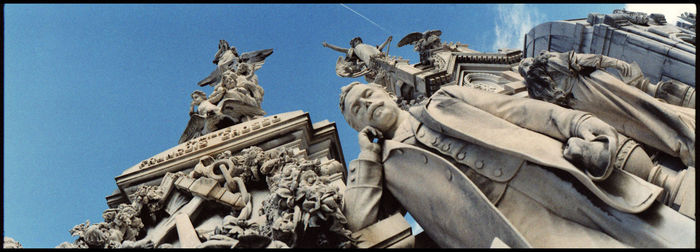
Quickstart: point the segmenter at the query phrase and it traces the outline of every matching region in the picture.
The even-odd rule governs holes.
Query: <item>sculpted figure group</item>
[[[360,155],[349,164],[344,211],[352,232],[361,229],[397,211],[408,211],[440,247],[487,247],[497,238],[514,247],[695,247],[694,205],[691,212],[679,213],[659,196],[677,193],[678,183],[671,185],[651,179],[652,174],[665,172],[668,179],[678,172],[657,162],[657,152],[679,159],[685,167],[694,171],[695,109],[672,105],[654,98],[606,72],[605,68],[616,68],[624,78],[633,71],[628,63],[601,55],[543,52],[537,58],[523,59],[518,70],[525,79],[529,97],[523,98],[493,93],[461,86],[444,86],[424,102],[405,110],[401,110],[381,85],[354,82],[341,89],[340,109],[349,125],[358,131]]]
[[[265,115],[265,111],[261,107],[264,91],[258,82],[258,78],[255,73],[264,63],[265,58],[272,54],[272,48],[245,53],[239,56],[235,47],[229,46],[226,41],[221,40],[213,62],[218,67],[208,76],[197,84],[201,86],[214,86],[214,90],[208,97],[203,91],[197,90],[191,94],[192,100],[190,107],[190,120],[178,143],[182,143],[201,135],[223,128],[260,117]]]
[[[117,208],[105,210],[103,214],[104,222],[92,224],[88,221],[75,226],[69,233],[78,237],[73,243],[64,242],[56,248],[173,248],[169,233],[177,229],[179,246],[187,245],[198,248],[278,248],[301,247],[352,247],[352,240],[342,208],[343,197],[336,185],[331,185],[332,176],[340,180],[343,166],[335,160],[322,163],[318,160],[310,160],[294,155],[294,150],[283,147],[265,152],[260,147],[252,146],[233,156],[229,150],[214,156],[203,156],[190,173],[168,173],[159,185],[141,187],[130,196],[132,204],[122,204]],[[218,210],[229,210],[219,222],[209,221],[207,225],[198,222],[195,230],[192,224],[180,226],[177,222],[181,214],[191,215],[193,221],[195,211],[200,215],[219,216]],[[261,205],[254,214],[250,187],[260,187],[261,183],[268,190],[269,194],[259,194]],[[151,223],[149,229],[145,229],[144,220]],[[192,232],[195,236],[185,237],[185,232]],[[206,206],[207,210],[195,210]],[[212,202],[220,203],[217,208]],[[206,200],[208,205],[202,204]]]

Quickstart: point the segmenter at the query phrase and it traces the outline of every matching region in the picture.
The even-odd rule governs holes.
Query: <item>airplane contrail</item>
[[[390,32],[384,28],[368,18],[361,14],[349,7],[344,4],[340,3],[340,5],[344,7],[358,15],[366,20],[370,22],[381,29],[390,34]]]

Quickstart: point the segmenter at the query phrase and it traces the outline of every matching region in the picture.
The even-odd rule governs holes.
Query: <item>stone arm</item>
[[[189,113],[190,117],[191,116],[193,115],[198,112],[195,110],[195,106],[196,106],[194,102],[192,102],[190,106]]]
[[[630,72],[630,66],[627,62],[619,60],[615,58],[610,57],[598,54],[579,54],[571,52],[569,58],[572,66],[577,65],[583,67],[592,67],[598,69],[610,68],[614,68],[618,70],[624,76],[628,76]]]
[[[379,208],[383,192],[382,184],[383,182],[383,167],[380,161],[380,153],[372,151],[362,151],[356,160],[351,161],[349,165],[349,171],[347,181],[347,188],[344,194],[344,200],[343,213],[347,219],[349,229],[354,232],[370,225],[378,221]]]
[[[343,48],[330,44],[323,42],[323,46],[342,53],[346,53],[346,55],[349,51],[349,49],[345,48]]]
[[[571,137],[579,137],[583,138],[581,130],[582,123],[593,116],[589,113],[565,108],[543,101],[532,99],[515,97],[459,86],[449,86],[441,88],[435,95],[453,97],[505,120],[521,127],[544,134],[564,142]]]
[[[389,36],[386,41],[379,46],[378,45],[378,50],[381,51],[382,51],[384,47],[390,43],[393,37],[391,36]]]
[[[209,97],[209,102],[213,104],[218,104],[218,103],[224,96],[227,90],[221,84],[219,85],[218,85]]]

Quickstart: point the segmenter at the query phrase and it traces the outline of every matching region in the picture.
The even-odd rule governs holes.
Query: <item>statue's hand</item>
[[[629,77],[631,73],[631,65],[626,62],[618,60],[616,66],[616,68],[620,73],[623,77]]]
[[[361,130],[358,134],[358,142],[361,151],[369,151],[377,153],[381,150],[381,146],[377,143],[372,142],[375,138],[378,139],[383,137],[381,131],[371,126],[367,126]]]
[[[588,141],[591,141],[598,136],[603,135],[609,136],[614,139],[616,139],[617,133],[616,129],[596,117],[592,116],[579,123],[577,137],[583,138]]]
[[[322,43],[323,47],[328,47],[328,45],[325,41],[323,42]]]

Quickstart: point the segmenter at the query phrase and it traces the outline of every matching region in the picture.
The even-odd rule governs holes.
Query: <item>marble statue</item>
[[[424,65],[433,65],[434,60],[431,59],[431,50],[436,49],[441,47],[441,44],[439,36],[441,35],[441,30],[429,30],[423,33],[416,32],[410,33],[400,40],[397,46],[401,47],[408,44],[414,45],[414,50],[419,53],[420,59],[420,63]]]
[[[371,72],[376,65],[372,62],[372,58],[381,56],[383,48],[388,45],[392,39],[390,35],[385,42],[378,46],[372,46],[364,43],[360,37],[353,38],[350,42],[350,48],[344,48],[323,42],[322,45],[331,49],[345,54],[345,57],[339,57],[336,63],[336,74],[341,77],[345,77],[356,78],[367,74]]]
[[[622,134],[662,152],[675,157],[679,157],[686,166],[695,167],[695,109],[668,104],[658,100],[602,70],[606,68],[614,68],[620,71],[622,77],[630,75],[630,65],[623,61],[605,56],[593,54],[579,54],[572,51],[562,53],[543,51],[536,57],[522,60],[519,67],[520,74],[525,78],[529,97],[557,104],[561,106],[591,113],[612,126]]]
[[[197,90],[191,94],[192,101],[189,109],[190,119],[185,129],[178,142],[179,143],[183,143],[194,138],[219,129],[234,125],[239,122],[232,117],[223,113],[221,107],[211,102],[203,91]]]
[[[245,53],[239,56],[235,47],[229,46],[226,41],[221,40],[213,62],[217,65],[216,69],[206,78],[197,84],[201,86],[214,86],[214,91],[208,96],[202,91],[197,90],[191,94],[193,100],[190,107],[190,119],[178,143],[182,143],[199,136],[216,130],[261,117],[266,114],[261,105],[263,98],[264,90],[259,84],[255,71],[261,68],[264,63],[265,58],[272,54],[272,48]]]
[[[238,71],[237,70],[239,63],[248,63],[252,65],[256,71],[258,69],[264,64],[264,59],[273,53],[273,49],[266,49],[243,53],[239,56],[237,49],[233,46],[229,46],[228,42],[224,40],[220,40],[218,50],[214,57],[213,63],[217,65],[214,71],[207,77],[199,82],[198,83],[199,86],[207,86],[205,85],[216,86],[220,82],[224,73],[228,70]]]
[[[618,158],[617,144],[624,138],[614,128],[589,113],[564,108],[533,99],[508,96],[460,86],[445,86],[429,98],[427,102],[403,112],[383,88],[374,84],[364,85],[354,82],[342,88],[339,108],[349,124],[358,131],[360,154],[349,166],[344,212],[351,230],[357,230],[375,222],[392,209],[392,197],[415,218],[433,240],[441,247],[488,247],[496,238],[513,247],[695,247],[695,221],[654,200],[663,189],[637,177],[636,172],[653,166],[644,152],[632,153],[623,168],[613,165]]]

